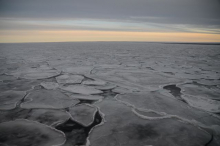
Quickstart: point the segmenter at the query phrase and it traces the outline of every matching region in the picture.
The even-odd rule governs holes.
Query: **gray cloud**
[[[61,0],[0,0],[0,18],[23,18],[33,20],[33,19],[48,20],[76,19],[95,19],[110,20],[123,21],[144,23],[149,22],[161,24],[174,24],[193,25],[197,25],[203,27],[209,27],[220,28],[220,4],[219,0]]]

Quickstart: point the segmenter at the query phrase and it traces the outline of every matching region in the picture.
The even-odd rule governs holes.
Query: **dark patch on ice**
[[[57,83],[56,77],[61,76],[59,75],[63,75],[61,73],[57,75],[55,75],[47,78],[39,79],[35,79],[42,82],[56,82]]]
[[[80,102],[76,105],[87,103],[88,104],[92,104],[98,100],[90,100],[82,99],[78,99]]]
[[[14,108],[20,108],[21,102],[22,104],[25,100],[26,96],[28,96],[29,93],[26,92],[25,96],[19,101],[16,103],[16,107]]]
[[[150,70],[154,70],[154,69],[150,67],[145,67]]]
[[[148,124],[143,125],[137,124],[132,124],[125,127],[125,128],[131,132],[128,133],[128,137],[132,139],[144,140],[145,139],[158,137],[159,135],[159,134],[155,129],[154,131],[154,127],[152,125]]]
[[[14,141],[17,143],[15,144],[14,142],[10,142],[16,145],[14,146],[21,146],[19,145],[25,146],[29,146],[33,144],[31,143],[35,142],[34,143],[33,145],[37,145],[40,144],[41,141],[44,141],[49,139],[48,135],[40,133],[38,131],[34,133],[31,133],[27,130],[23,128],[19,127],[15,128],[17,129],[13,129],[16,130],[11,133],[8,130],[7,132],[5,131],[7,133],[1,133],[0,138],[0,144],[6,143],[6,142],[10,141]],[[15,141],[18,139],[24,139],[20,141]],[[24,140],[25,137],[25,142]],[[4,146],[3,144],[2,146]]]
[[[213,134],[211,134],[211,139],[204,145],[207,146],[213,141]]]
[[[176,75],[174,73],[170,72],[164,72],[164,73],[172,75]]]
[[[4,111],[0,111],[0,122],[11,121],[17,119],[27,119],[29,114],[31,111],[31,109],[22,109],[17,107],[11,110]]]
[[[182,96],[181,92],[181,88],[180,88],[173,84],[174,85],[168,85],[163,87],[164,89],[169,90],[169,91],[173,96],[179,100],[184,102],[187,103],[184,99],[181,98],[181,94]]]
[[[46,89],[41,85],[38,85],[34,87],[34,90]]]
[[[16,108],[11,110],[5,111],[0,111],[0,122],[10,121],[18,119],[27,119],[31,118],[31,116],[33,109],[23,109],[18,107]],[[39,121],[38,122],[46,124],[56,122],[57,119],[58,121],[58,119],[49,113],[45,112],[45,114],[40,115],[37,117],[36,117],[35,121]]]
[[[0,86],[0,91],[14,90],[19,91],[27,91],[31,89],[32,89],[32,87],[40,84],[40,82],[36,80],[30,80],[18,78],[19,79],[13,80],[8,80],[7,82],[3,82]]]
[[[75,120],[70,119],[63,123],[56,126],[56,130],[57,129],[65,133],[66,137],[66,143],[70,144],[74,146],[75,145],[84,145],[86,142],[87,136],[88,138],[89,133],[93,127],[101,123],[102,119],[102,118],[99,112],[97,111],[94,117],[94,119],[93,123],[86,127],[77,122],[73,121]]]
[[[217,86],[215,85],[207,85],[199,83],[195,81],[193,81],[192,84],[202,87],[205,87],[209,89],[214,88]],[[189,84],[190,84],[190,83],[189,82]]]
[[[120,94],[111,90],[114,90],[112,89],[109,89],[105,90],[101,90],[104,92],[98,95],[100,95],[106,98],[113,98],[118,94]]]
[[[53,76],[55,77],[52,77],[44,79],[38,79],[39,81],[44,82],[53,82],[57,83],[56,78],[54,78],[58,76]]]
[[[0,79],[3,83],[7,83],[11,81],[12,80],[16,80],[16,77],[12,76],[13,75],[8,75],[3,73],[3,74],[0,75]]]
[[[81,85],[81,83],[66,83],[62,85],[66,87],[68,86],[73,85]]]

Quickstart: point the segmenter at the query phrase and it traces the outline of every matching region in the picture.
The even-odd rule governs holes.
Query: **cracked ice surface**
[[[128,105],[144,111],[145,108],[145,110],[149,110],[149,109],[159,113],[165,116],[166,115],[173,115],[181,117],[187,119],[191,120],[195,120],[204,124],[209,125],[217,125],[220,121],[220,119],[216,118],[210,118],[210,114],[199,110],[196,110],[192,108],[186,104],[180,101],[170,97],[165,94],[155,91],[151,92],[139,93],[134,93],[122,95],[117,97],[117,101],[118,100]]]
[[[54,82],[42,82],[41,85],[42,86],[46,89],[51,90],[51,89],[55,89],[59,87],[59,84]]]
[[[11,75],[22,78],[29,79],[42,79],[52,77],[57,75],[61,72],[59,72],[48,67],[49,68],[42,66],[44,67],[36,68],[22,68],[11,73],[9,74]]]
[[[211,135],[202,130],[195,126],[173,119],[148,120],[144,120],[138,117],[131,112],[130,108],[116,101],[108,100],[110,101],[106,100],[96,105],[101,108],[100,109],[105,115],[105,119],[106,123],[94,129],[91,134],[89,138],[91,146],[105,146],[109,145],[122,146],[145,145],[155,145],[160,146],[167,145],[174,146],[179,145],[177,146],[181,146],[189,145],[187,146],[199,145],[203,145],[207,143],[210,139]]]
[[[43,108],[60,109],[69,107],[78,103],[78,101],[70,98],[67,96],[58,91],[54,90],[37,90],[30,93],[30,94],[25,97],[24,101],[21,105],[22,108],[30,109],[33,108]]]
[[[97,146],[114,145],[116,146],[131,145],[200,145],[213,146],[220,145],[220,119],[219,115],[220,71],[220,54],[219,45],[183,44],[146,43],[126,42],[98,42],[94,43],[83,42],[79,43],[41,43],[19,44],[0,44],[0,125],[4,123],[14,123],[7,126],[14,130],[13,124],[20,123],[18,119],[27,119],[22,122],[23,131],[32,131],[33,128],[44,127],[40,129],[50,129],[47,134],[60,133],[64,132],[66,141],[62,146],[93,145]],[[4,142],[3,145],[7,145],[9,141],[19,143],[24,142],[22,136],[26,137],[26,135],[19,131],[15,131],[21,139],[11,138]],[[40,140],[29,142],[27,137],[28,145],[32,146],[37,145]],[[7,135],[3,135],[3,139],[15,134],[8,129]],[[42,140],[46,143],[48,136],[43,136]],[[30,138],[35,137],[35,135],[30,134]]]
[[[183,98],[187,103],[193,107],[194,107],[205,110],[206,111],[216,113],[220,113],[220,101],[213,100],[202,97],[192,96],[188,95],[184,95]]]
[[[7,110],[15,108],[17,103],[24,97],[26,93],[23,91],[9,91],[11,90],[0,93],[0,110]]]

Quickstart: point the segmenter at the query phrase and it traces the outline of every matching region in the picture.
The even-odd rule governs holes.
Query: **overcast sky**
[[[178,32],[191,33],[214,34],[218,36],[220,33],[220,0],[0,0],[0,30],[2,34],[7,32],[24,30],[27,31],[31,31],[36,30],[43,31],[67,30],[72,31],[79,30],[100,31],[147,32]]]

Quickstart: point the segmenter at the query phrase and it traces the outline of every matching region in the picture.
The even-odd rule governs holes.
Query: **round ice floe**
[[[26,120],[17,120],[13,121],[1,123],[0,124],[0,145],[17,146],[57,146],[63,144],[65,141],[65,137],[63,133],[53,128],[40,123]]]
[[[22,91],[14,91],[10,90],[8,91],[7,91],[0,93],[0,110],[7,110],[15,108],[15,107],[17,103],[18,102],[25,96],[26,92]]]
[[[42,86],[46,89],[50,90],[51,89],[55,89],[59,87],[59,84],[54,82],[42,82],[41,85]]]
[[[96,108],[85,104],[83,104],[76,106],[72,107],[69,109],[69,113],[70,113],[73,119],[74,120],[80,123],[85,126],[87,126],[93,122],[94,116],[97,110]]]
[[[80,101],[73,99],[72,99],[68,97],[62,93],[58,91],[54,90],[38,90],[31,92],[25,99],[25,100],[21,105],[22,108],[44,108],[59,109],[66,108],[76,104]]]
[[[97,94],[104,93],[100,90],[98,90],[92,87],[87,86],[83,85],[70,85],[68,86],[61,86],[60,88],[63,90],[68,91],[73,93],[84,94],[84,95]]]
[[[60,84],[73,83],[73,84],[80,83],[81,83],[84,78],[83,76],[77,75],[71,75],[63,74],[65,75],[61,75],[57,77],[56,78],[57,82]]]

